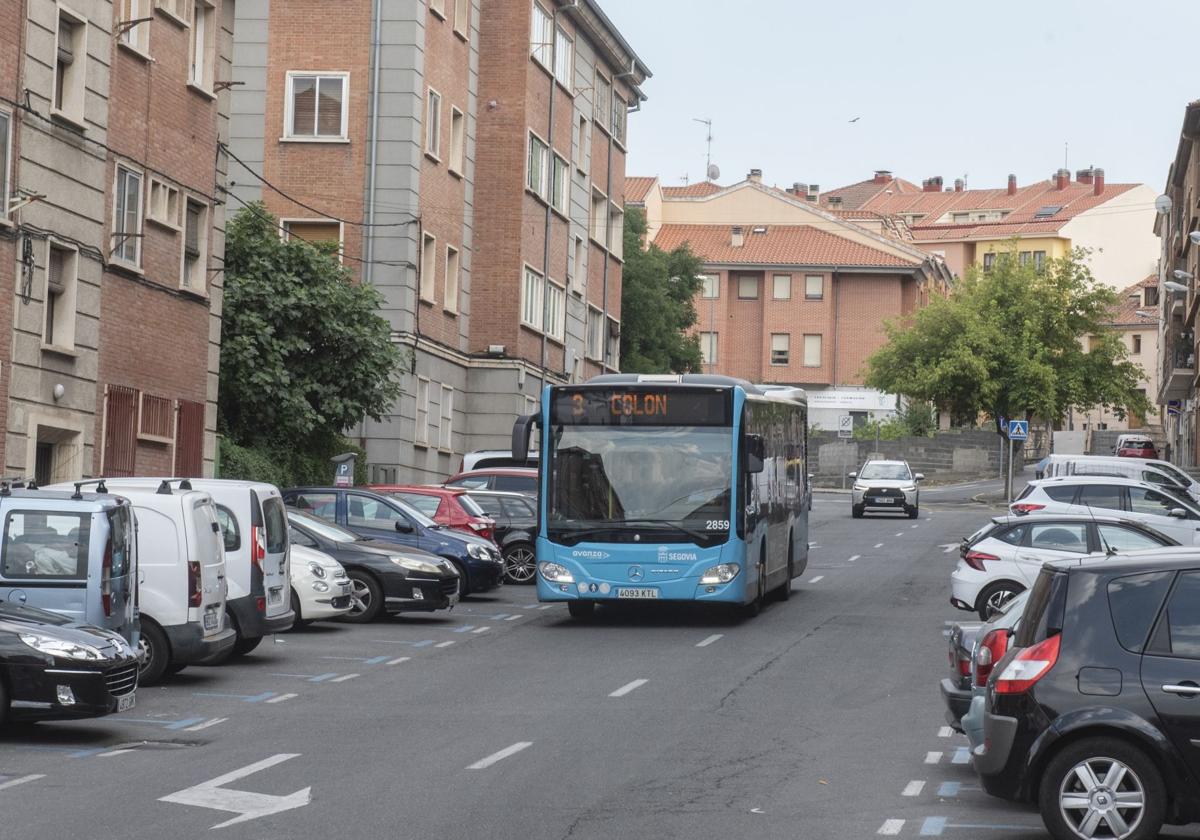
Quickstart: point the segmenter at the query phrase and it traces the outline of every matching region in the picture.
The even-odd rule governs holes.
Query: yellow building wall
[[[1045,251],[1048,259],[1056,259],[1064,256],[1071,250],[1071,243],[1069,239],[1054,237],[1021,237],[1017,241],[1015,250],[1019,253],[1026,251]],[[982,266],[984,261],[984,253],[1005,253],[1012,249],[1012,239],[992,241],[976,241],[975,265]]]

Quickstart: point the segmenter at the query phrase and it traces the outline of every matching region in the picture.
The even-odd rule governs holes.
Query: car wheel
[[[459,598],[461,602],[470,596],[470,580],[466,568],[455,561],[454,566],[459,575]]]
[[[992,617],[1012,598],[1024,591],[1025,587],[1017,583],[1009,581],[997,581],[984,588],[979,594],[976,604],[976,610],[982,621],[987,621]]]
[[[789,537],[788,550],[788,559],[786,577],[785,582],[778,588],[778,597],[780,601],[788,601],[792,594],[792,582],[794,574],[794,546],[793,539]]]
[[[292,629],[308,627],[313,621],[303,619],[300,600],[294,589],[291,593],[291,608],[295,616],[293,623]]]
[[[363,571],[354,570],[347,572],[351,582],[351,610],[343,616],[341,620],[353,623],[367,623],[373,621],[378,615],[382,607],[383,599],[381,587],[374,577]]]
[[[1152,760],[1141,750],[1117,738],[1095,737],[1070,744],[1049,762],[1040,782],[1039,799],[1041,813],[1046,827],[1056,840],[1090,840],[1094,838],[1112,838],[1116,840],[1146,840],[1157,837],[1165,817],[1165,797],[1162,777]]]
[[[908,512],[908,517],[911,519],[917,519],[919,515],[919,507],[913,506]]]
[[[4,679],[2,675],[0,675],[0,725],[3,725],[8,711],[8,699]]]
[[[536,574],[536,558],[534,548],[530,543],[515,543],[504,550],[505,576],[508,582],[516,584],[527,584],[533,582]]]
[[[163,631],[149,621],[143,620],[140,633],[139,648],[143,656],[143,663],[139,671],[139,685],[153,685],[161,680],[170,662],[170,650],[168,642]]]
[[[582,619],[591,617],[594,613],[595,609],[595,601],[583,601],[577,600],[567,602],[568,611],[570,616],[577,619]]]
[[[257,637],[239,637],[236,641],[232,649],[232,657],[241,657],[251,652],[258,647],[264,637],[259,636]]]

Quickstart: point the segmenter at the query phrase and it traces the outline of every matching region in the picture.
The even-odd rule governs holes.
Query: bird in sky
[[[855,123],[861,119],[862,118],[857,116],[854,118],[849,120],[848,122],[851,123]]]

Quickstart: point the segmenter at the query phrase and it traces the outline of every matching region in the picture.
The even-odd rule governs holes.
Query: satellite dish
[[[707,170],[707,178],[711,181],[716,181],[720,176],[720,168],[715,164],[709,164]]]
[[[1172,198],[1168,195],[1164,194],[1157,197],[1154,204],[1156,211],[1161,215],[1165,215],[1171,212],[1173,205]]]

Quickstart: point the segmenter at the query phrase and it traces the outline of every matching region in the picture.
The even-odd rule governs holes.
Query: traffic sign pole
[[[1013,440],[1010,436],[1008,448],[1008,466],[1006,488],[1006,498],[1008,503],[1012,504],[1013,488]]]

